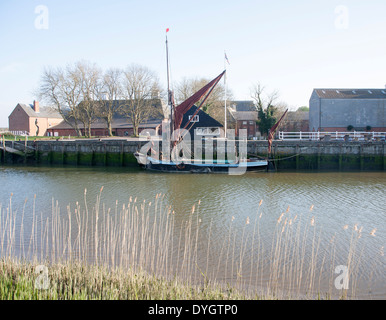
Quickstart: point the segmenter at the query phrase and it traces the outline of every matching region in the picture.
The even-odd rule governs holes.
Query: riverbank
[[[21,151],[13,153],[1,150],[1,162],[10,164],[19,163],[25,163],[37,165],[67,165],[90,166],[117,166],[121,167],[138,166],[134,153],[148,142],[135,139],[82,139],[80,140],[48,140],[26,141],[6,141],[5,146],[11,150]],[[278,171],[292,170],[319,170],[352,171],[386,171],[386,143],[381,141],[306,141],[274,141],[272,147],[272,161]],[[247,149],[249,157],[267,157],[267,141],[248,141]],[[218,151],[219,145],[215,141],[213,145],[214,159]],[[201,150],[206,149],[204,141]]]
[[[60,268],[76,266],[86,274],[76,277],[75,284],[96,282],[105,277],[104,283],[109,283],[107,270],[139,279],[144,269],[150,278],[137,286],[141,288],[150,282],[181,294],[186,289],[170,287],[175,284],[206,290],[221,284],[223,294],[239,291],[257,298],[300,299],[339,299],[343,293],[336,285],[336,266],[346,266],[350,281],[346,294],[348,298],[384,298],[383,247],[385,235],[382,223],[384,216],[384,173],[276,173],[264,175],[247,174],[233,179],[223,175],[159,175],[117,168],[59,168],[52,170],[42,167],[6,167],[0,169],[1,186],[0,213],[0,257],[11,257],[17,261],[10,268],[18,273],[7,277],[8,282],[29,273],[33,277],[28,287],[29,293],[39,275],[33,273],[40,264],[46,266],[49,280]],[[64,287],[72,287],[71,279],[63,278]],[[128,279],[118,287],[123,289],[132,280]],[[24,288],[22,283],[13,288],[13,292]],[[26,266],[23,261],[34,261]],[[107,276],[95,275],[99,271]],[[181,295],[181,300],[191,297]],[[159,183],[150,183],[159,178]],[[82,276],[90,277],[87,281]]]
[[[224,289],[214,284],[208,284],[203,287],[198,287],[176,280],[167,280],[163,278],[149,275],[144,272],[134,272],[130,270],[116,269],[112,270],[103,267],[67,262],[53,264],[38,262],[30,263],[17,261],[13,259],[2,259],[0,263],[0,300],[231,300],[260,299],[271,299],[267,297],[249,297],[231,288]]]

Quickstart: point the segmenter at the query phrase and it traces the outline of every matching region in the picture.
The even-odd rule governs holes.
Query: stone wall
[[[272,159],[278,170],[337,170],[341,171],[354,170],[386,170],[386,142],[355,142],[331,141],[327,142],[319,141],[274,141],[272,148]],[[9,153],[1,149],[1,161],[7,163],[24,162],[41,165],[69,165],[92,166],[136,166],[137,164],[134,154],[147,142],[129,141],[124,139],[110,140],[96,140],[91,140],[35,141],[37,142],[28,141],[27,148],[24,142],[14,143],[7,141],[6,145],[23,151],[27,150],[26,156],[22,157],[18,155]],[[267,141],[248,141],[248,157],[267,157]],[[216,143],[213,148],[215,159],[217,151]],[[205,148],[205,142],[202,147]]]

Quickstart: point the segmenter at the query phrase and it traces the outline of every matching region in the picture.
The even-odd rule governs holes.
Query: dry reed
[[[336,239],[335,235],[325,244],[322,239],[322,230],[318,227],[315,216],[309,217],[314,210],[313,204],[307,214],[294,214],[289,207],[278,217],[270,242],[262,237],[261,228],[263,213],[261,199],[254,217],[247,217],[242,224],[234,216],[230,219],[228,228],[221,240],[213,239],[213,221],[209,221],[209,229],[204,232],[201,226],[204,218],[200,211],[200,201],[193,205],[190,213],[178,217],[168,204],[163,194],[157,194],[152,202],[140,202],[131,198],[118,209],[118,201],[113,211],[101,203],[102,187],[97,197],[95,205],[90,209],[87,202],[87,190],[84,191],[84,204],[76,202],[74,207],[67,205],[65,214],[61,211],[57,201],[52,200],[51,216],[45,217],[36,213],[36,196],[34,196],[29,235],[24,225],[26,216],[26,200],[20,217],[13,207],[11,195],[7,208],[0,207],[0,257],[6,260],[31,261],[36,264],[85,266],[105,270],[119,270],[119,273],[145,274],[177,283],[205,288],[219,286],[227,292],[238,290],[252,296],[283,298],[315,297],[323,293],[330,298],[337,292],[334,288],[334,270],[336,263]],[[351,235],[346,262],[352,291],[345,290],[338,297],[354,297],[358,283],[360,263],[364,248],[360,242],[363,228],[355,225]],[[96,288],[103,281],[104,273],[94,272]],[[369,233],[375,237],[376,228]],[[347,231],[348,226],[342,228]]]

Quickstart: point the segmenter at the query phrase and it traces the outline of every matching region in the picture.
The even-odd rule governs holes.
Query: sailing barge
[[[184,114],[188,112],[198,101],[201,101],[196,111],[191,118],[195,117],[213,90],[225,74],[226,70],[186,100],[176,107],[174,103],[173,93],[170,89],[169,80],[168,44],[167,35],[166,37],[168,92],[168,119],[166,119],[169,123],[171,131],[168,136],[169,141],[173,157],[162,157],[158,151],[154,157],[152,152],[148,155],[149,148],[142,152],[140,151],[134,154],[140,166],[148,170],[164,172],[208,173],[225,173],[237,175],[245,173],[247,171],[267,171],[270,162],[266,159],[247,159],[246,154],[246,138],[245,142],[244,156],[231,155],[226,158],[229,159],[233,156],[234,160],[212,160],[192,159],[195,157],[185,158],[181,158],[175,154],[176,147],[179,143],[183,144],[183,137],[193,126],[193,121],[189,122],[182,128],[181,127]],[[269,150],[270,150],[273,134],[280,121],[270,130],[269,141]],[[178,132],[179,137],[173,136],[175,132]]]
[[[187,161],[166,161],[157,159],[137,153],[136,156],[141,166],[147,170],[163,172],[193,173],[220,173],[237,174],[243,173],[246,171],[266,171],[268,166],[268,160],[249,159],[246,161],[238,161],[234,162],[226,160],[213,160],[206,163],[203,161],[196,161],[193,159],[187,159]]]

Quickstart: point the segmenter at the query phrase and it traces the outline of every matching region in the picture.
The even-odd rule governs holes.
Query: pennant
[[[166,32],[167,34],[170,30],[168,27],[166,30]]]
[[[225,52],[224,51],[225,57],[225,59],[230,66],[230,63],[227,56]]]

